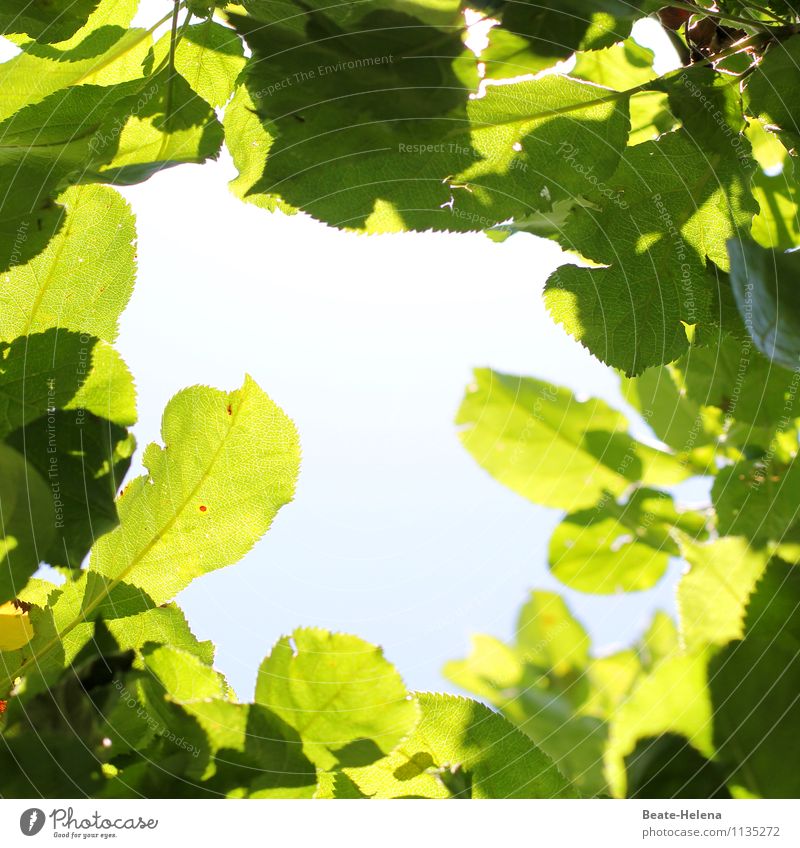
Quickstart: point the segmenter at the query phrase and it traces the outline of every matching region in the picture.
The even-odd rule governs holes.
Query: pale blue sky
[[[533,505],[503,488],[481,470],[459,444],[452,420],[475,365],[538,376],[620,404],[617,378],[551,322],[542,305],[541,288],[560,255],[555,245],[522,235],[497,245],[484,237],[435,234],[368,237],[340,233],[300,216],[273,215],[241,203],[228,192],[226,182],[235,173],[226,156],[218,163],[176,168],[125,192],[139,218],[139,278],[123,322],[118,346],[136,375],[141,420],[135,431],[141,445],[157,437],[161,410],[175,390],[200,382],[231,390],[248,371],[297,423],[303,446],[303,465],[295,501],[281,512],[269,534],[242,563],[199,579],[179,598],[197,634],[218,644],[218,664],[243,696],[250,693],[257,664],[278,636],[301,624],[353,632],[383,645],[411,687],[422,689],[448,689],[439,672],[444,661],[463,655],[473,631],[510,637],[518,608],[532,587],[560,587],[545,570],[546,541],[560,514]],[[565,593],[603,647],[630,640],[644,628],[651,608],[672,608],[671,579],[655,590],[635,596],[602,597]]]

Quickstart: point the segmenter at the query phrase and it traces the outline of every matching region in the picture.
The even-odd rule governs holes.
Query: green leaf
[[[103,779],[100,767],[103,757],[102,717],[114,701],[112,682],[121,679],[130,671],[133,658],[132,652],[121,652],[105,632],[98,632],[96,642],[90,645],[76,657],[75,664],[45,692],[33,697],[22,698],[17,693],[7,702],[2,745],[4,775],[11,794],[17,793],[19,786],[41,778],[40,788],[69,784],[90,795],[95,795],[101,787]],[[56,764],[49,758],[48,749],[65,758]],[[43,774],[38,770],[40,761],[47,762],[51,774]],[[27,756],[37,757],[37,763],[28,764]]]
[[[157,605],[169,600],[197,576],[238,561],[267,530],[279,509],[292,499],[299,466],[299,447],[294,425],[249,376],[241,389],[229,394],[204,386],[180,391],[167,405],[162,421],[163,448],[153,442],[145,449],[143,461],[148,473],[131,481],[122,494],[118,504],[121,526],[98,541],[92,553],[91,570],[114,584],[123,581],[146,592]]]
[[[728,265],[726,242],[742,228],[748,228],[756,207],[749,189],[749,161],[738,158],[732,148],[699,156],[697,144],[683,129],[628,149],[617,171],[592,198],[595,207],[576,209],[558,241],[600,267],[563,266],[549,278],[546,290],[546,303],[554,319],[598,358],[630,375],[640,374],[647,367],[672,362],[688,348],[686,326],[711,321],[712,286],[706,265],[708,258],[725,271]]]
[[[25,52],[31,52],[37,55],[45,51],[69,51],[82,44],[87,37],[106,27],[129,28],[138,10],[140,0],[100,0],[83,25],[72,37],[53,44],[39,42],[26,36],[16,35],[7,37]]]
[[[789,369],[796,369],[800,364],[800,295],[797,288],[797,280],[800,273],[800,257],[795,253],[783,253],[763,248],[754,242],[733,240],[729,243],[731,266],[731,283],[742,318],[757,347],[770,361]]]
[[[763,247],[784,250],[794,248],[800,245],[800,192],[796,180],[783,173],[769,176],[761,173],[754,176],[753,193],[761,211],[754,219],[751,233],[754,240]]]
[[[667,91],[671,110],[698,151],[720,153],[725,160],[729,156],[738,158],[742,174],[747,174],[753,170],[750,145],[743,133],[745,126],[737,77],[718,73],[711,67],[701,65],[688,68],[657,83],[656,87]]]
[[[444,676],[463,690],[475,695],[497,707],[512,722],[517,723],[516,718],[519,708],[519,702],[515,697],[522,682],[525,671],[525,660],[515,646],[510,646],[491,636],[483,634],[473,634],[470,638],[471,649],[467,657],[462,660],[453,660],[446,663],[443,670]]]
[[[213,107],[221,107],[227,102],[233,91],[237,78],[245,63],[243,43],[235,31],[210,19],[202,23],[188,26],[182,30],[180,40],[177,44],[174,57],[175,69],[201,98]],[[168,55],[170,38],[168,33],[155,45],[154,56],[157,64]]]
[[[44,249],[63,224],[64,209],[44,196],[34,197],[34,202],[25,202],[22,190],[14,204],[4,204],[0,210],[0,275],[12,268],[27,263]],[[5,185],[10,195],[13,191],[13,186]],[[3,177],[10,177],[10,171]],[[4,170],[0,167],[0,176]],[[35,185],[32,178],[31,186]],[[28,194],[28,201],[32,198]]]
[[[43,200],[81,179],[92,182],[96,177],[96,167],[112,156],[117,144],[120,128],[125,122],[134,97],[148,84],[143,80],[112,86],[81,85],[54,92],[39,102],[27,105],[0,123],[0,174],[11,190],[6,204],[27,214]]]
[[[76,422],[80,424],[80,411],[90,412],[98,417],[122,426],[132,426],[137,421],[136,404],[136,391],[132,376],[126,364],[112,346],[98,341],[91,350],[91,356],[88,367],[79,370],[79,374],[84,380],[72,401],[63,408],[76,411]],[[84,346],[87,337],[82,333],[79,340]],[[60,333],[60,344],[63,344],[64,333]],[[83,371],[88,372],[84,378]]]
[[[800,677],[800,570],[776,561],[769,566],[750,599],[747,609],[744,638],[731,644],[711,661],[709,677],[714,707],[714,739],[718,757],[732,772],[728,785],[743,789],[751,795],[772,798],[795,798],[800,792],[800,775],[795,767],[797,746],[797,727],[800,720],[800,702],[797,695],[797,681]]]
[[[366,18],[375,10],[402,12],[413,16],[428,25],[445,29],[464,27],[460,0],[374,0],[368,4],[344,4],[334,0],[310,0],[304,3],[293,0],[246,0],[242,5],[251,16],[263,24],[273,25],[278,24],[302,33],[319,21],[326,21],[341,27],[358,29]],[[324,13],[324,19],[317,13]]]
[[[626,775],[629,798],[668,799],[708,799],[731,798],[726,788],[724,772],[712,761],[703,757],[682,737],[668,733],[656,737],[639,740],[634,751],[625,760]]]
[[[670,733],[686,738],[694,749],[708,759],[713,756],[711,703],[707,687],[706,658],[704,654],[678,654],[659,663],[652,672],[641,677],[630,695],[616,712],[612,719],[606,756],[606,768],[610,784],[616,797],[627,795],[625,761],[636,750],[638,741]]]
[[[786,92],[793,91],[800,82],[800,38],[795,36],[772,47],[749,76],[744,91],[744,104],[747,114],[758,119],[768,131],[775,132],[790,152],[800,144],[800,114],[793,98],[784,96]]]
[[[548,559],[553,574],[564,584],[580,591],[605,594],[646,590],[655,585],[664,575],[670,558],[679,554],[678,548],[671,535],[674,528],[681,527],[687,534],[704,535],[705,520],[702,516],[692,512],[678,513],[670,496],[657,490],[639,488],[634,491],[624,504],[605,498],[590,508],[569,514],[555,530],[550,541]]]
[[[59,590],[57,586],[48,580],[37,578],[31,578],[22,590],[17,595],[18,599],[28,604],[40,607],[44,607],[53,596],[58,594]]]
[[[629,36],[633,16],[637,14],[636,4],[606,0],[594,3],[589,7],[580,0],[564,0],[557,2],[550,0],[519,0],[519,2],[503,3],[502,26],[491,30],[489,47],[480,54],[487,67],[487,75],[491,78],[507,78],[540,71],[570,56],[574,51],[606,47]]]
[[[75,568],[80,566],[96,539],[117,526],[118,522],[115,500],[118,489],[129,467],[135,443],[125,428],[84,411],[53,411],[11,434],[7,439],[8,443],[24,454],[29,464],[38,471],[51,490],[50,506],[47,526],[55,528],[49,546],[40,541],[39,552],[41,559],[51,565]]]
[[[19,336],[43,332],[51,328],[86,333],[111,342],[116,337],[119,317],[130,297],[135,277],[136,236],[133,216],[128,205],[118,193],[109,188],[97,186],[70,188],[57,199],[66,208],[66,218],[60,231],[50,242],[45,250],[27,264],[17,266],[0,276],[0,339],[10,341]]]
[[[601,768],[607,733],[605,717],[609,709],[627,690],[639,667],[632,651],[593,661],[589,656],[589,638],[582,626],[572,616],[561,598],[551,592],[532,592],[518,619],[516,645],[508,646],[488,636],[473,636],[471,653],[465,660],[446,664],[445,675],[457,685],[491,703],[550,757],[561,771],[585,796],[608,795],[608,787]]]
[[[190,773],[190,785],[177,793],[189,797],[205,796],[252,797],[311,797],[316,787],[316,769],[303,754],[300,738],[293,728],[259,704],[236,703],[224,679],[193,651],[188,654],[169,645],[148,645],[144,652],[146,678],[134,682],[133,693],[148,713],[148,724],[153,724],[152,715],[167,731],[174,744],[188,748],[195,762],[176,772],[176,776]],[[117,795],[129,794],[132,778],[135,790],[152,794],[175,794],[174,782],[148,768],[152,751],[144,749],[138,761],[115,755],[121,766],[119,785],[113,787]]]
[[[389,753],[411,732],[417,720],[418,711],[398,673],[383,656],[382,650],[354,636],[313,629],[298,629],[278,642],[260,667],[256,688],[256,702],[264,705],[298,731],[306,756],[322,769],[370,764]]]
[[[144,651],[145,668],[170,697],[173,701],[182,702],[215,699],[225,699],[228,691],[224,678],[194,653],[181,650],[171,645],[148,646]]]
[[[503,682],[488,698],[551,758],[564,775],[585,795],[593,796],[606,794],[608,790],[602,771],[602,753],[607,733],[606,726],[594,697],[599,679],[595,674],[600,666],[589,657],[590,640],[582,625],[572,616],[562,598],[552,592],[534,591],[520,612],[516,628],[516,651],[525,661],[515,680]],[[459,682],[448,666],[451,678]],[[477,659],[474,654],[467,662]]]
[[[31,0],[6,0],[4,7],[0,14],[0,34],[26,34],[43,43],[59,42],[69,38],[85,25],[91,14],[96,8],[101,0],[47,0],[47,2],[31,2]]]
[[[676,130],[679,124],[669,107],[669,100],[667,95],[660,91],[645,90],[632,96],[630,100],[631,128],[629,139],[629,146],[655,140],[662,134]]]
[[[0,119],[6,119],[25,106],[39,102],[47,96],[68,86],[84,84],[106,85],[143,77],[144,71],[143,64],[152,45],[149,33],[140,29],[126,29],[122,26],[104,24],[72,40],[78,43],[63,45],[43,45],[32,42],[18,55],[0,65]]]
[[[162,70],[146,78],[109,86],[76,85],[54,93],[39,102],[25,107],[0,123],[0,179],[10,187],[6,201],[9,216],[29,214],[49,197],[73,183],[103,181],[129,185],[144,180],[161,169],[186,162],[202,162],[217,155],[221,146],[223,132],[212,108],[193,92],[182,76]]]
[[[4,798],[56,797],[62,793],[67,785],[75,792],[80,792],[82,797],[91,797],[97,793],[100,787],[100,775],[95,754],[76,733],[68,728],[60,728],[56,731],[43,731],[24,721],[21,726],[0,736],[0,763],[4,776]],[[62,767],[54,766],[54,760],[58,763],[69,763],[69,776]]]
[[[679,636],[676,626],[671,616],[662,611],[658,610],[654,614],[650,625],[641,640],[639,647],[639,655],[642,665],[647,671],[651,671],[659,662],[677,653],[680,647]]]
[[[119,527],[97,540],[92,551],[89,569],[78,579],[66,584],[52,606],[30,612],[35,635],[25,652],[4,655],[0,691],[5,692],[16,677],[28,675],[26,685],[34,690],[51,682],[92,636],[94,618],[112,619],[140,613],[168,601],[196,577],[238,561],[267,530],[278,510],[292,498],[299,465],[299,448],[294,425],[248,376],[242,388],[229,394],[206,387],[194,387],[178,393],[166,407],[162,421],[163,448],[151,443],[142,460],[149,473],[132,481],[118,498]]]
[[[690,565],[678,584],[677,597],[682,639],[687,650],[699,651],[710,645],[721,646],[742,635],[745,605],[756,583],[765,569],[767,558],[764,553],[755,550],[742,538],[726,537],[704,545],[697,544],[686,538],[681,538],[681,553]]]
[[[188,82],[178,73],[171,75],[165,70],[139,84],[139,92],[133,92],[125,105],[129,114],[121,131],[115,127],[98,129],[94,136],[101,149],[112,146],[114,151],[110,161],[103,161],[99,176],[103,181],[118,184],[132,184],[144,181],[159,171],[179,164],[200,163],[217,158],[222,145],[224,133],[213,108],[192,90]]]
[[[140,651],[148,643],[168,646],[173,649],[194,654],[206,665],[212,665],[214,657],[214,645],[207,641],[200,642],[191,631],[184,614],[174,603],[151,608],[137,614],[104,620],[104,624],[122,651],[133,650]]]
[[[687,471],[671,456],[637,442],[628,435],[626,418],[600,400],[578,401],[568,390],[529,378],[520,378],[479,368],[456,417],[456,424],[466,425],[459,434],[463,443],[479,464],[500,482],[536,503],[544,506],[572,510],[588,507],[597,502],[606,491],[617,497],[635,481],[671,483],[686,477]]]
[[[719,533],[744,536],[757,545],[770,541],[779,542],[796,541],[795,527],[800,516],[800,467],[794,459],[788,464],[767,458],[760,460],[739,462],[720,471],[712,488],[712,498],[717,514]]]
[[[591,185],[562,151],[552,154],[568,138],[599,176],[613,172],[626,141],[629,126],[626,96],[575,80],[556,76],[504,86],[488,86],[482,96],[469,99],[478,84],[474,56],[465,51],[458,32],[441,32],[403,14],[374,11],[359,21],[358,30],[342,30],[319,14],[309,13],[303,34],[282,25],[263,27],[246,18],[233,18],[254,53],[245,75],[250,95],[269,135],[274,137],[262,177],[251,191],[303,210],[333,226],[379,232],[407,229],[482,230],[516,216],[549,210],[555,201],[589,192]],[[341,103],[347,103],[347,119],[342,118]]]
[[[361,794],[373,798],[450,798],[568,798],[577,796],[547,756],[504,719],[477,702],[448,695],[422,694],[417,697],[421,710],[421,718],[411,737],[403,742],[391,755],[370,766],[344,769],[345,774]]]
[[[694,346],[676,363],[673,373],[689,399],[698,405],[716,407],[722,411],[728,424],[732,421],[745,425],[745,440],[758,437],[752,428],[765,428],[771,432],[790,427],[796,413],[797,403],[796,392],[792,391],[793,375],[772,363],[757,351],[749,337],[738,338],[730,334],[719,334],[706,346]]]
[[[36,470],[27,463],[23,455],[7,445],[0,443],[0,517],[2,532],[0,540],[0,604],[16,598],[32,574],[36,571],[55,532],[51,506],[55,496]]]
[[[763,247],[778,250],[787,250],[800,245],[800,191],[794,170],[794,164],[782,146],[778,143],[782,155],[786,157],[786,161],[780,161],[777,167],[781,169],[779,173],[758,171],[753,178],[753,194],[759,206],[759,214],[754,218],[751,233],[753,239]]]
[[[565,675],[572,669],[584,669],[589,659],[590,640],[584,628],[572,615],[561,597],[553,592],[535,591],[521,610],[517,622],[517,646],[527,660],[548,669],[559,675]]]
[[[687,396],[685,391],[681,391],[673,379],[669,368],[663,366],[647,369],[635,378],[621,378],[621,389],[624,399],[637,409],[656,437],[679,453],[686,455],[699,448],[715,444],[723,430],[714,417]]]
[[[763,173],[774,173],[778,170],[783,170],[791,160],[788,159],[788,152],[774,133],[768,131],[761,122],[753,118],[748,118],[745,134],[752,146],[753,154]]]
[[[632,127],[629,146],[657,140],[663,134],[685,127],[692,137],[696,128],[687,117],[691,118],[695,103],[687,94],[680,82],[684,83],[691,92],[700,92],[700,84],[704,81],[702,66],[690,67],[685,73],[659,76],[651,66],[655,56],[632,39],[607,49],[608,60],[616,53],[616,67],[609,69],[606,62],[600,62],[596,72],[608,74],[617,83],[611,87],[630,88],[633,92],[630,103]],[[587,56],[602,55],[594,53]]]
[[[0,436],[4,436],[16,429],[59,410],[73,410],[77,418],[88,412],[121,426],[129,426],[136,422],[135,390],[130,372],[114,349],[87,334],[51,329],[44,332],[19,337],[9,344],[0,343]]]
[[[274,136],[269,133],[255,111],[255,106],[246,86],[239,85],[225,110],[224,121],[226,144],[239,175],[229,183],[230,190],[241,200],[271,210],[278,208],[285,212],[295,211],[276,198],[251,192],[263,173],[269,151],[274,141]]]
[[[209,743],[216,756],[213,774],[204,782],[213,793],[239,798],[311,798],[317,789],[317,773],[313,765],[306,757],[296,731],[277,716],[258,704],[241,705],[218,700],[184,706],[198,721],[208,735]]]
[[[643,47],[631,38],[604,49],[577,53],[575,66],[569,75],[577,78],[587,80],[617,91],[626,91],[658,77],[653,68],[654,53],[650,49]]]

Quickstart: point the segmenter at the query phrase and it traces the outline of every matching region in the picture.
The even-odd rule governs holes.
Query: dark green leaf
[[[800,369],[800,255],[795,253],[783,253],[767,249],[751,241],[733,240],[729,244],[731,267],[731,283],[742,318],[757,347],[770,361],[789,369]]]
[[[26,34],[43,43],[59,42],[68,39],[86,24],[89,17],[99,4],[100,0],[4,0],[4,7],[0,13],[0,34]]]
[[[713,283],[705,265],[709,258],[724,270],[728,264],[726,241],[747,226],[757,208],[749,190],[750,160],[739,160],[731,147],[704,155],[684,129],[628,149],[618,170],[594,194],[595,207],[576,209],[558,241],[601,267],[586,268],[567,265],[556,271],[547,282],[546,301],[553,317],[596,356],[630,375],[640,374],[646,367],[669,363],[688,348],[686,326],[710,321]]]
[[[34,468],[26,462],[22,454],[0,442],[0,515],[2,534],[0,538],[0,604],[16,598],[45,555],[56,533],[56,527],[53,515],[55,501],[60,499],[60,493],[51,489]]]
[[[714,740],[720,760],[733,771],[728,785],[743,789],[749,794],[771,798],[796,798],[800,792],[800,774],[795,766],[799,753],[797,728],[800,721],[800,696],[797,689],[800,676],[800,570],[775,561],[767,570],[751,598],[747,608],[744,639],[732,643],[711,661],[709,677],[714,709]]]

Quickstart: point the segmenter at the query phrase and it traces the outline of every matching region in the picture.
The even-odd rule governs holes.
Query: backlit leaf
[[[256,702],[265,706],[297,730],[302,740],[305,754],[321,768],[330,770],[337,767],[369,764],[388,754],[412,731],[418,716],[417,706],[411,699],[400,676],[377,648],[354,636],[313,629],[299,629],[278,642],[260,667],[256,689]]]
[[[416,730],[388,757],[370,766],[344,769],[345,774],[364,796],[375,798],[546,798],[577,797],[547,756],[535,747],[533,743],[499,716],[477,702],[448,695],[423,694],[418,696],[422,716]]]
[[[578,401],[568,390],[529,378],[520,378],[479,368],[456,417],[456,423],[464,426],[459,435],[463,443],[479,464],[500,482],[540,505],[565,509],[580,509],[595,504],[605,491],[619,496],[634,480],[676,482],[687,474],[686,470],[669,455],[637,442],[627,434],[627,423],[623,416],[599,400]]]

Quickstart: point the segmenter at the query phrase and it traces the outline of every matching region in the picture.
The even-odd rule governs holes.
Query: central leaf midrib
[[[18,335],[29,335],[35,318],[44,299],[45,293],[49,288],[52,282],[57,268],[65,250],[75,223],[74,219],[80,206],[80,200],[77,200],[72,209],[68,210],[66,223],[63,232],[58,235],[60,242],[56,245],[56,249],[47,269],[44,280],[41,284],[37,278],[35,263],[30,266],[31,275],[37,280],[38,290],[30,311],[24,331]]]

